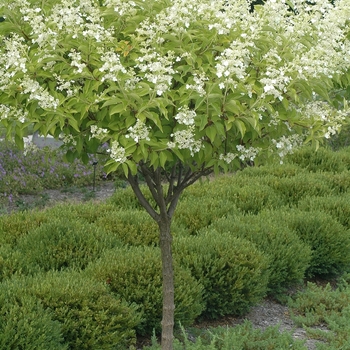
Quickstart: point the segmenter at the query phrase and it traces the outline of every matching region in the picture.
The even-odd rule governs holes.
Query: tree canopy
[[[10,131],[15,130],[19,144],[25,128],[32,122],[41,133],[63,138],[69,149],[68,158],[81,157],[86,160],[88,153],[94,153],[101,142],[108,142],[111,159],[108,163],[108,170],[113,171],[121,164],[126,172],[136,173],[138,164],[142,163],[154,167],[171,167],[179,161],[192,167],[237,168],[241,162],[257,160],[276,152],[282,157],[305,140],[327,137],[338,130],[345,115],[339,108],[342,102],[330,96],[335,81],[340,78],[349,65],[348,21],[349,9],[347,1],[339,0],[334,7],[327,1],[315,1],[312,6],[306,1],[268,1],[262,6],[256,5],[254,12],[250,12],[250,4],[245,0],[219,2],[207,1],[122,1],[118,0],[42,1],[12,0],[2,2],[1,11],[6,20],[0,24],[1,41],[0,54],[0,118]]]

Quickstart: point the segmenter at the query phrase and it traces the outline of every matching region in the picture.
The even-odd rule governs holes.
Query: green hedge
[[[31,350],[66,350],[67,346],[63,342],[63,338],[61,333],[62,329],[60,322],[54,320],[53,314],[49,309],[45,309],[40,301],[34,297],[26,295],[22,296],[18,293],[15,297],[7,294],[10,291],[0,287],[1,292],[0,297],[0,350],[16,350],[20,349]]]
[[[89,224],[80,219],[68,219],[63,217],[54,219],[30,231],[25,235],[18,239],[17,244],[13,251],[11,258],[13,262],[12,266],[16,266],[16,270],[25,274],[32,273],[36,273],[40,271],[59,270],[70,268],[82,269],[86,267],[88,263],[100,257],[104,250],[123,245],[118,238],[111,234],[107,234],[105,230],[97,225]]]
[[[134,303],[138,305],[142,313],[143,317],[142,323],[138,325],[137,332],[142,335],[147,335],[151,334],[153,329],[160,330],[160,325],[162,314],[162,285],[161,260],[159,248],[149,247],[126,247],[118,249],[114,249],[106,252],[103,257],[88,267],[84,272],[97,280],[108,284],[111,291],[125,299],[130,303]],[[175,264],[175,323],[181,322],[184,325],[192,324],[195,319],[202,311],[204,306],[202,297],[203,287],[191,275],[189,271]]]
[[[279,221],[281,225],[286,225],[297,233],[301,240],[310,246],[312,250],[312,258],[309,267],[306,272],[307,276],[335,274],[339,273],[350,266],[350,235],[348,230],[329,214],[318,211],[303,211],[295,209],[287,211],[276,211],[270,213]]]
[[[298,203],[298,208],[303,211],[319,211],[324,212],[330,215],[337,220],[344,226],[348,229],[350,229],[350,193],[342,195],[335,196],[335,195],[320,197],[311,197],[305,198]]]
[[[213,318],[228,314],[241,314],[247,311],[250,306],[260,301],[267,291],[268,275],[268,259],[256,248],[254,244],[244,239],[234,237],[228,234],[221,234],[212,230],[198,236],[178,237],[174,242],[174,258],[182,265],[190,269],[193,275],[204,287],[204,300],[206,304],[206,308],[202,315]]]
[[[158,245],[159,239],[159,229],[157,224],[145,210],[130,209],[128,210],[122,210],[116,211],[107,216],[100,217],[96,222],[96,225],[103,228],[111,234],[120,239],[124,244],[137,245]]]
[[[111,294],[105,284],[89,279],[77,272],[50,272],[46,274],[39,274],[34,277],[13,278],[0,284],[0,295],[10,308],[18,309],[17,305],[21,306],[23,315],[34,314],[33,303],[26,304],[28,298],[36,299],[35,305],[40,305],[36,310],[40,310],[36,317],[45,316],[48,322],[47,326],[36,321],[38,326],[37,333],[48,334],[52,328],[52,338],[57,340],[58,322],[60,323],[61,335],[69,350],[100,349],[123,350],[135,342],[135,328],[140,321],[138,312],[134,306],[130,306],[125,302]],[[12,322],[14,327],[21,327],[28,317],[24,316],[17,319],[17,324],[15,317],[11,320],[6,313],[1,315],[1,321],[5,323]],[[50,314],[53,321],[48,320]],[[19,317],[22,312],[17,310]],[[51,349],[50,345],[45,349]],[[22,343],[26,340],[21,339]]]
[[[288,156],[287,155],[286,161],[297,165],[311,172],[328,172],[339,173],[347,169],[349,169],[347,165],[347,161],[345,157],[339,152],[335,152],[330,149],[325,148],[321,147],[316,151],[311,147],[304,147],[299,150]]]
[[[309,265],[311,258],[311,249],[301,241],[297,234],[283,224],[276,223],[274,219],[274,210],[268,214],[240,216],[230,216],[217,221],[208,228],[215,230],[219,235],[229,233],[233,236],[247,239],[255,244],[269,259],[269,280],[268,287],[270,293],[278,293],[282,291],[287,287],[303,279],[305,272]]]
[[[312,173],[306,174],[302,172],[292,177],[286,178],[270,177],[267,182],[270,187],[277,192],[282,199],[284,204],[291,206],[295,205],[303,198],[310,196],[323,196],[331,194],[333,191],[326,175],[317,173],[315,174]],[[277,209],[277,206],[273,207]]]

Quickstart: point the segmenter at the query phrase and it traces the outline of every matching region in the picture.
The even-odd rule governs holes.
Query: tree
[[[182,191],[202,176],[215,172],[236,170],[249,163],[259,164],[271,156],[283,157],[305,142],[313,142],[316,146],[320,140],[337,132],[348,113],[346,105],[333,86],[348,83],[350,55],[348,38],[350,11],[347,0],[336,0],[334,6],[325,0],[313,1],[313,5],[303,0],[285,1],[267,0],[263,6],[255,4],[254,11],[246,0],[211,1],[165,0],[2,0],[0,12],[6,20],[0,23],[0,119],[18,144],[23,145],[22,137],[30,125],[45,135],[49,134],[64,139],[68,161],[78,157],[86,161],[89,155],[97,152],[101,143],[107,143],[110,156],[105,168],[111,173],[121,167],[139,201],[159,226],[163,281],[162,349],[172,349],[174,317],[174,292],[171,241],[171,220]],[[148,200],[140,186],[139,175],[144,178],[153,199]]]

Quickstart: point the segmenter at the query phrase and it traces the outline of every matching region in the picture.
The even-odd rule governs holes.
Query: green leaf
[[[206,135],[210,140],[213,143],[217,134],[217,130],[214,124],[211,125],[205,129]]]
[[[243,121],[238,119],[237,118],[234,122],[235,126],[236,126],[240,133],[242,138],[243,138],[246,132],[246,127]]]
[[[126,106],[122,103],[118,105],[114,105],[114,106],[110,108],[109,113],[110,116],[112,116],[112,115],[121,113],[121,112],[126,110]]]

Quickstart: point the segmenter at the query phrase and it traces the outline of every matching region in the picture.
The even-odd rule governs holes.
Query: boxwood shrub
[[[84,269],[89,262],[98,258],[104,250],[123,245],[115,235],[107,234],[105,230],[97,225],[90,224],[80,219],[75,219],[71,220],[64,218],[57,218],[38,227],[30,231],[25,235],[18,239],[17,244],[12,255],[13,265],[17,266],[17,270],[25,274],[32,273],[36,273],[40,271],[59,270],[69,268]]]
[[[286,162],[290,162],[299,166],[311,172],[321,172],[321,171],[337,173],[341,172],[347,169],[346,164],[343,162],[341,153],[332,151],[332,150],[327,148],[321,147],[316,151],[311,147],[304,147],[290,155],[286,157]]]
[[[338,195],[323,196],[317,197],[318,196],[309,197],[302,199],[298,204],[298,208],[303,211],[312,211],[310,212],[319,211],[324,212],[330,215],[335,219],[336,219],[344,226],[348,229],[350,229],[350,193],[346,193],[348,194]]]
[[[107,216],[102,216],[96,221],[96,225],[103,228],[111,234],[120,239],[124,244],[137,245],[158,245],[159,237],[159,229],[156,223],[145,210],[129,209],[115,211]]]
[[[6,295],[8,307],[18,309],[17,305],[21,305],[23,312],[17,311],[19,318],[11,321],[14,327],[21,328],[23,323],[27,321],[28,315],[31,311],[34,317],[35,310],[41,310],[35,317],[43,316],[48,322],[46,331],[43,323],[36,321],[39,327],[37,331],[38,337],[40,331],[48,336],[51,328],[53,339],[59,339],[57,335],[59,329],[58,322],[63,340],[69,350],[99,349],[122,350],[135,343],[135,328],[141,319],[135,307],[128,304],[110,293],[106,284],[92,280],[76,272],[52,272],[44,274],[39,274],[33,277],[18,277],[7,280],[0,284],[0,295]],[[29,298],[37,300],[27,306],[26,302]],[[5,322],[9,321],[5,313]],[[53,321],[48,318],[50,314]],[[51,349],[50,345],[45,349]],[[39,305],[34,309],[34,305]],[[43,310],[47,311],[46,315]]]
[[[280,223],[286,225],[295,231],[302,241],[309,245],[312,250],[312,257],[309,268],[307,269],[306,274],[309,277],[320,275],[336,274],[341,272],[350,266],[350,235],[348,230],[329,214],[319,211],[302,211],[297,209],[293,209],[288,211],[276,211],[271,213],[276,219],[280,220]]]
[[[193,275],[204,287],[204,300],[206,304],[206,308],[202,315],[211,318],[216,318],[223,315],[232,314],[241,314],[247,311],[250,306],[260,301],[267,291],[268,275],[268,258],[256,248],[254,244],[242,238],[238,238],[226,233],[221,234],[213,230],[209,230],[198,236],[177,237],[174,241],[174,258],[182,265],[190,269]]]
[[[91,264],[84,272],[97,280],[108,284],[111,291],[120,296],[129,302],[137,304],[142,312],[143,318],[137,329],[138,334],[143,335],[151,335],[154,328],[157,333],[160,329],[160,324],[162,316],[162,281],[160,249],[152,247],[132,246],[106,251],[103,257]],[[203,286],[192,277],[190,271],[183,268],[175,264],[175,322],[184,325],[192,324],[196,317],[202,312],[204,305],[202,296],[203,290]]]
[[[54,320],[52,311],[43,307],[42,303],[33,296],[23,295],[16,295],[16,297],[9,295],[8,291],[0,287],[1,292],[0,297],[0,350],[16,350],[20,349],[33,350],[66,350],[67,346],[64,344],[61,332],[62,328],[60,322]]]
[[[254,243],[260,251],[262,251],[269,258],[269,278],[268,287],[270,293],[278,293],[282,291],[287,287],[302,280],[311,260],[311,250],[309,246],[302,242],[296,233],[282,223],[277,223],[274,219],[274,211],[269,211],[268,214],[237,216],[231,216],[218,220],[208,228],[214,230],[220,235],[229,232],[232,236],[244,238]]]
[[[284,204],[291,206],[296,205],[303,198],[310,196],[322,196],[331,194],[333,190],[329,184],[327,176],[319,173],[314,174],[312,173],[307,174],[303,173],[298,173],[296,176],[287,178],[280,178],[274,177],[269,179],[268,184],[271,188],[278,192],[278,193],[282,198]]]

